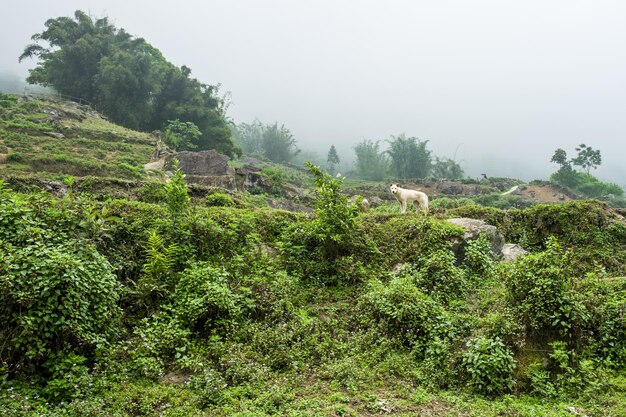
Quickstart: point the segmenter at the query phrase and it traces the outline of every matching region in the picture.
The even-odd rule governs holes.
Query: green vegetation
[[[154,139],[149,135],[122,128],[98,117],[87,109],[78,107],[68,102],[53,102],[46,100],[19,101],[17,96],[0,94],[0,148],[6,155],[6,161],[0,161],[0,167],[5,175],[38,173],[42,178],[56,173],[60,179],[67,175],[80,176],[96,175],[102,177],[137,179],[144,178],[143,165],[148,162],[154,147]],[[66,118],[58,120],[52,116],[56,114],[65,114]]]
[[[277,122],[271,125],[265,125],[256,119],[253,123],[249,124],[248,123],[232,124],[231,128],[233,132],[233,140],[243,149],[246,154],[261,156],[273,162],[286,163],[290,162],[300,151],[297,147],[296,140],[290,131],[283,125],[279,126]]]
[[[568,160],[566,152],[562,149],[557,149],[550,161],[556,163],[561,166],[557,172],[551,174],[550,179],[561,186],[566,187],[583,196],[590,198],[597,198],[609,195],[615,197],[621,198],[624,194],[624,190],[616,184],[602,182],[590,174],[591,167],[595,169],[600,165],[602,161],[600,151],[583,144],[576,148],[578,152],[577,157]],[[577,172],[573,167],[577,165],[587,172]]]
[[[331,147],[329,150],[327,157],[328,170],[331,175],[333,175],[335,170],[335,166],[340,162],[340,159],[337,153],[336,149],[334,145],[331,145]]]
[[[363,415],[389,412],[399,415],[418,415],[430,412],[453,415],[570,415],[569,407],[590,415],[601,413],[619,415],[625,411],[626,324],[620,317],[626,305],[626,226],[606,205],[596,202],[578,202],[505,210],[474,205],[440,209],[439,217],[470,215],[497,224],[508,240],[522,243],[532,253],[512,263],[498,262],[485,235],[466,244],[461,258],[450,243],[462,237],[462,230],[436,217],[387,214],[360,214],[342,192],[342,182],[311,164],[308,168],[315,184],[315,213],[310,215],[247,206],[229,194],[216,192],[200,200],[192,198],[175,164],[173,176],[160,193],[149,191],[162,203],[147,203],[72,191],[77,183],[68,177],[70,192],[61,198],[39,191],[21,192],[0,186],[0,309],[6,322],[0,331],[0,413],[19,416],[152,415]]]
[[[254,194],[186,183],[175,160],[168,179],[148,180],[142,170],[154,148],[153,137],[119,127],[81,107],[41,100],[19,102],[14,96],[1,95],[0,152],[7,156],[0,165],[0,286],[0,415],[65,417],[102,416],[238,416],[417,415],[518,416],[625,415],[626,411],[626,226],[620,212],[597,200],[531,205],[521,197],[496,193],[497,178],[477,185],[494,192],[460,199],[434,198],[430,215],[398,215],[397,203],[386,203],[364,214],[348,195],[385,196],[387,184],[333,177],[311,163],[306,170],[263,161],[254,172],[272,183]],[[507,264],[492,254],[492,245],[485,234],[465,242],[462,229],[445,220],[454,217],[472,217],[496,225],[507,241],[518,243],[531,253]],[[289,212],[267,206],[299,186],[315,211]],[[189,125],[173,121],[177,136]],[[55,164],[37,162],[45,156]]]
[[[177,120],[195,125],[202,134],[188,137],[198,150],[215,149],[230,156],[240,154],[240,150],[233,145],[225,118],[225,104],[218,94],[218,87],[204,84],[191,77],[191,70],[184,66],[179,68],[167,61],[158,50],[143,39],[135,37],[109,23],[108,18],[94,19],[78,9],[72,17],[60,17],[45,21],[45,31],[33,35],[34,44],[27,45],[19,59],[34,58],[38,60],[37,66],[29,71],[28,83],[52,87],[61,94],[90,103],[113,121],[128,128],[149,131],[164,128],[170,121]]]

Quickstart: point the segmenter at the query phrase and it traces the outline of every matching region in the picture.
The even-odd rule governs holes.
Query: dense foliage
[[[44,31],[33,36],[34,43],[27,46],[19,59],[34,57],[39,60],[37,66],[30,70],[28,82],[52,87],[61,94],[89,102],[113,121],[129,128],[147,131],[162,129],[171,119],[192,123],[200,129],[201,135],[193,138],[193,145],[200,149],[215,149],[231,156],[240,152],[230,140],[230,131],[225,120],[223,100],[218,96],[218,87],[204,84],[191,77],[191,70],[185,66],[177,67],[166,60],[160,51],[141,38],[136,38],[111,24],[106,17],[95,20],[82,11],[76,11],[73,17],[62,17],[46,20]]]
[[[430,173],[432,161],[431,151],[426,148],[428,141],[422,141],[414,137],[407,137],[404,133],[388,140],[389,149],[386,151],[391,161],[390,165],[391,175],[396,178],[405,180],[408,179],[422,179],[427,177]]]
[[[264,124],[257,120],[251,123],[232,124],[233,138],[236,143],[248,154],[262,156],[274,162],[285,163],[290,162],[300,151],[297,147],[295,138],[288,128],[283,125],[279,126],[277,122],[273,124]]]
[[[600,165],[602,160],[600,151],[584,144],[582,144],[575,148],[578,153],[576,157],[568,160],[566,152],[562,149],[557,149],[550,161],[556,163],[560,166],[559,170],[550,175],[550,179],[556,183],[568,188],[586,197],[593,198],[603,197],[608,195],[620,197],[624,194],[623,189],[616,184],[610,183],[605,183],[590,175],[591,168],[595,169]],[[579,172],[574,169],[575,165],[580,167],[586,172]]]
[[[589,415],[623,412],[626,326],[623,317],[626,301],[625,259],[626,229],[622,218],[604,203],[578,202],[505,210],[474,205],[439,210],[435,215],[362,214],[341,190],[345,182],[308,165],[314,186],[314,214],[294,213],[246,205],[239,195],[217,192],[201,197],[192,195],[176,165],[168,182],[146,190],[139,201],[76,192],[72,180],[69,193],[62,197],[35,190],[18,191],[0,186],[0,309],[6,324],[0,331],[0,414],[23,416],[246,415],[292,415],[426,414],[435,409],[453,415],[570,415],[563,403]],[[509,264],[496,259],[486,235],[464,242],[462,229],[444,220],[459,215],[483,218],[496,225],[509,241],[518,242],[532,252]]]

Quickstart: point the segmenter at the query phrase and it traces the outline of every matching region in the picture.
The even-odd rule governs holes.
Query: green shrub
[[[495,273],[496,265],[492,250],[492,246],[486,234],[481,234],[478,238],[467,242],[464,249],[464,254],[463,265],[472,276],[483,279],[490,279]]]
[[[591,351],[600,358],[607,367],[618,368],[626,366],[626,278],[609,278],[603,275],[591,274],[583,283],[580,289],[583,295],[582,301],[590,313],[590,317],[585,330],[587,335],[592,338]]]
[[[590,174],[576,171],[568,166],[564,166],[550,176],[551,180],[558,184],[572,189],[576,192],[590,198],[595,198],[611,194],[619,197],[624,194],[624,190],[616,184],[602,182]]]
[[[215,268],[206,264],[196,264],[181,273],[181,277],[172,296],[174,313],[186,327],[201,334],[206,334],[212,329],[219,326],[227,326],[231,322],[239,318],[242,313],[253,307],[252,300],[245,294],[235,294],[229,287],[227,272],[222,269]]]
[[[417,288],[427,294],[434,299],[448,304],[450,301],[462,299],[467,290],[467,282],[465,274],[463,270],[456,266],[456,259],[453,253],[449,250],[438,250],[418,259],[411,269],[411,275]]]
[[[224,401],[223,391],[228,385],[222,375],[214,369],[209,368],[204,370],[201,374],[191,376],[189,380],[190,387],[198,394],[200,402],[200,406],[204,408],[213,405],[218,405]]]
[[[440,197],[433,200],[430,204],[430,208],[440,208],[447,209],[456,208],[464,206],[474,206],[478,204],[470,198],[458,198]]]
[[[444,309],[430,297],[418,289],[410,276],[393,277],[387,285],[375,279],[369,282],[367,292],[363,294],[359,300],[359,306],[364,316],[377,325],[392,337],[397,337],[402,341],[410,345],[414,345],[419,342],[424,343],[433,337],[437,324],[445,315]]]
[[[364,275],[364,261],[373,259],[378,253],[360,224],[358,204],[349,204],[348,197],[341,192],[341,181],[321,171],[318,166],[307,163],[315,178],[316,190],[316,217],[309,221],[295,222],[287,229],[281,244],[282,255],[288,271],[297,273],[315,282],[327,285],[358,282],[362,280]]]
[[[70,241],[60,245],[32,244],[22,247],[0,246],[0,275],[4,276],[0,284],[0,311],[5,320],[0,333],[9,346],[2,352],[3,358],[14,365],[44,358],[68,345],[78,352],[87,353],[96,346],[106,344],[117,331],[117,321],[120,311],[117,305],[120,289],[109,262],[92,246],[76,241]]]
[[[487,395],[497,395],[510,392],[515,384],[514,373],[516,365],[512,351],[498,338],[480,337],[467,342],[467,350],[462,359],[462,367],[467,377],[467,383],[474,390],[479,393]]]
[[[223,193],[216,193],[208,195],[205,199],[205,204],[209,206],[232,207],[236,205],[233,199],[230,195]]]
[[[506,272],[506,277],[510,303],[516,311],[521,322],[530,333],[549,335],[555,332],[562,336],[573,337],[575,333],[579,331],[588,319],[588,313],[585,307],[578,300],[571,282],[570,253],[562,249],[556,239],[550,239],[547,243],[547,249],[543,252],[528,255],[517,260]]]
[[[155,182],[147,182],[142,185],[138,191],[138,196],[141,201],[152,203],[164,203],[167,199],[167,193],[165,189],[161,183]]]
[[[187,349],[191,332],[185,328],[183,324],[165,307],[162,312],[141,320],[133,330],[133,337],[122,344],[122,348],[130,356],[132,369],[141,376],[153,379],[157,379],[165,374],[167,363],[175,358],[180,359]]]
[[[92,385],[93,379],[88,373],[87,358],[71,353],[60,352],[52,354],[44,363],[43,366],[49,376],[43,391],[44,395],[49,399],[56,402],[70,400],[74,398],[80,398],[90,391],[90,385]]]
[[[421,259],[429,257],[433,253],[439,251],[449,251],[452,239],[463,236],[463,228],[455,225],[426,216],[410,216],[388,215],[381,215],[367,216],[363,218],[363,227],[367,232],[380,253],[385,254],[377,259],[380,263],[388,268],[393,268],[396,264],[415,263]]]

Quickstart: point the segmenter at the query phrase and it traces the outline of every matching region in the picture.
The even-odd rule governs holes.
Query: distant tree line
[[[233,140],[246,154],[264,157],[274,162],[281,163],[289,163],[300,151],[296,144],[296,140],[290,130],[283,125],[279,126],[277,122],[270,124],[265,124],[255,119],[252,123],[231,124],[231,129],[233,133]]]
[[[453,179],[463,179],[464,172],[459,163],[451,159],[435,157],[431,150],[427,149],[428,140],[422,141],[415,137],[407,137],[404,133],[387,139],[388,149],[382,152],[380,148],[380,141],[364,140],[359,143],[353,148],[356,155],[356,173],[358,177],[368,180],[380,181],[388,177],[403,180],[416,180],[431,177]]]
[[[386,150],[381,150],[380,141],[364,140],[353,147],[356,156],[354,176],[365,180],[380,181],[390,178],[405,180],[417,180],[430,177],[453,179],[461,179],[464,175],[463,170],[458,162],[448,158],[440,158],[433,155],[431,150],[427,149],[428,141],[422,141],[415,137],[407,137],[404,133],[386,140],[388,146]],[[284,125],[268,124],[256,120],[251,123],[231,124],[234,142],[242,149],[245,154],[261,156],[273,162],[284,163],[294,162],[300,153],[293,135]],[[337,166],[340,162],[340,157],[335,146],[331,145],[324,162],[323,156],[315,153],[306,153],[306,159],[320,166],[325,165],[329,173],[334,174]]]
[[[19,59],[33,57],[39,60],[26,79],[29,83],[52,87],[59,93],[89,101],[112,121],[129,128],[146,131],[165,129],[170,122],[190,123],[196,126],[200,134],[193,133],[186,136],[191,142],[184,144],[198,150],[215,149],[230,156],[242,153],[231,141],[231,133],[225,118],[225,102],[218,94],[218,86],[205,84],[191,77],[191,70],[185,66],[178,67],[167,61],[160,51],[141,38],[137,38],[109,23],[108,18],[93,19],[81,10],[74,12],[74,17],[61,17],[45,21],[45,31],[33,35],[34,44],[27,45]],[[178,125],[169,130],[185,129],[189,134],[189,125]]]
[[[559,165],[559,169],[555,172],[551,174],[550,179],[554,182],[560,185],[568,188],[584,196],[594,198],[610,195],[621,197],[624,193],[623,189],[616,184],[602,182],[590,174],[591,169],[596,169],[601,165],[602,161],[601,153],[599,149],[594,150],[590,145],[581,144],[574,149],[577,151],[576,157],[568,159],[567,152],[560,148],[556,149],[550,161]],[[577,171],[574,167],[580,167],[584,172]]]

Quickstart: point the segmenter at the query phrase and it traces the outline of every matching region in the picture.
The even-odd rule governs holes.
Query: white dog
[[[411,202],[416,206],[416,213],[420,207],[426,214],[428,211],[428,196],[424,193],[420,191],[413,190],[401,188],[398,184],[391,184],[390,189],[391,192],[395,197],[401,206],[401,213],[406,214],[407,202]]]

